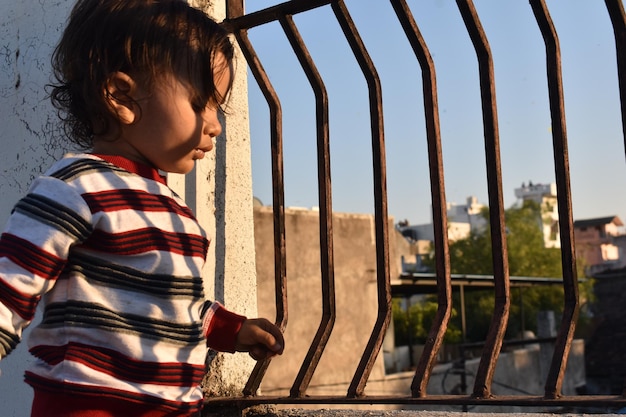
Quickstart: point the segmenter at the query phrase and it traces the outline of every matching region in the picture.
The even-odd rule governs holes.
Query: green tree
[[[561,277],[562,273],[559,249],[545,248],[541,227],[541,214],[539,204],[527,200],[522,207],[513,207],[505,211],[507,246],[510,276]],[[483,230],[473,230],[468,238],[458,240],[450,244],[451,273],[470,274],[493,275],[491,234],[489,225]],[[484,208],[481,214],[488,222],[489,216],[488,209]]]
[[[411,305],[405,310],[400,299],[392,299],[392,308],[395,336],[395,344],[399,346],[413,344],[424,344],[427,338],[437,311],[437,302],[435,297],[430,296],[419,302]],[[444,342],[449,343],[457,343],[461,341],[461,331],[455,323],[451,323],[448,328],[444,337]],[[454,308],[452,312],[452,317],[457,316],[457,312]]]
[[[527,200],[522,206],[509,208],[505,214],[509,275],[515,276],[562,278],[561,249],[545,248],[542,230],[543,221],[540,206],[536,203]],[[563,308],[563,285],[552,285],[539,285],[513,289],[511,293],[511,306],[507,331],[507,337],[517,337],[523,329],[536,330],[536,315],[539,310],[553,310],[559,316]],[[492,249],[490,229],[488,225],[484,230],[473,230],[467,238],[450,243],[450,252],[451,274],[462,274],[493,275]],[[481,341],[485,339],[491,319],[494,302],[493,289],[468,291],[465,294],[466,328],[467,341]],[[582,287],[581,292],[583,300],[590,297],[590,284]],[[451,325],[461,329],[460,316],[451,318]],[[459,294],[455,293],[453,297],[453,305],[460,306]],[[490,217],[486,208],[482,213],[487,221]],[[431,258],[428,263],[433,267],[435,259]]]

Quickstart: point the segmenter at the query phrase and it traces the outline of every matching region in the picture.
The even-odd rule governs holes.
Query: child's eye
[[[193,100],[191,100],[191,105],[194,112],[199,113],[203,111],[206,107],[208,102],[197,99]]]
[[[222,105],[218,103],[215,99],[212,98],[208,100],[209,101],[205,104],[205,108],[208,108],[214,110],[222,110]]]
[[[219,110],[224,111],[223,107],[223,103],[218,103],[215,98],[203,99],[200,97],[195,97],[190,100],[192,108],[194,112],[199,113],[203,112],[207,108],[215,110]]]

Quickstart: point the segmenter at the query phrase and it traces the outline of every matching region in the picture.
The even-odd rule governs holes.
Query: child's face
[[[221,134],[223,128],[218,118],[219,104],[210,101],[202,111],[196,112],[192,106],[190,90],[172,76],[156,81],[152,93],[142,93],[140,88],[136,96],[141,109],[132,123],[123,124],[119,139],[105,144],[106,148],[103,153],[113,153],[137,161],[145,163],[166,172],[186,174],[193,169],[195,160],[204,158],[205,154],[213,149],[213,139]],[[230,83],[231,74],[228,65],[223,65],[219,58],[225,59],[218,55],[215,67],[219,69],[213,74],[219,97],[226,97]],[[97,146],[93,151],[98,152]]]

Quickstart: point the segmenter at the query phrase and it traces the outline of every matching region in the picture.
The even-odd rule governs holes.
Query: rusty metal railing
[[[494,396],[491,389],[497,360],[502,346],[510,308],[510,292],[499,139],[493,61],[488,41],[472,0],[456,0],[457,5],[477,55],[480,83],[493,256],[495,307],[471,395],[427,395],[426,389],[451,313],[452,296],[447,231],[447,217],[435,71],[431,55],[405,0],[390,0],[391,5],[421,67],[433,217],[438,297],[438,310],[412,383],[410,396],[367,396],[364,390],[391,318],[385,148],[382,110],[381,87],[376,69],[342,0],[294,0],[245,15],[243,0],[227,0],[227,18],[223,24],[233,33],[270,108],[274,223],[276,322],[283,330],[287,324],[287,311],[282,114],[280,101],[247,35],[248,29],[275,21],[279,22],[310,83],[315,96],[321,248],[322,318],[316,334],[287,397],[257,395],[257,391],[270,362],[261,360],[255,367],[241,397],[207,399],[214,406],[222,405],[243,408],[259,404],[420,404],[548,406],[626,406],[626,396],[563,396],[561,390],[579,309],[567,139],[561,75],[561,61],[558,37],[544,0],[529,0],[545,44],[560,229],[564,294],[564,309],[543,396]],[[331,7],[367,83],[372,141],[374,187],[378,313],[371,335],[346,394],[341,396],[310,396],[307,389],[333,330],[335,319],[335,299],[328,107],[328,99],[324,83],[291,16],[322,7]],[[626,139],[626,17],[621,0],[604,0],[615,32],[623,130]]]

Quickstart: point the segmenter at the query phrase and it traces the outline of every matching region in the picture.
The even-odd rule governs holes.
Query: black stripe
[[[88,280],[97,282],[109,287],[118,288],[152,295],[165,298],[176,296],[189,297],[195,299],[204,298],[203,282],[201,277],[179,276],[164,274],[147,273],[130,267],[109,262],[74,251],[71,255],[62,276],[74,273],[80,274]]]
[[[203,317],[205,316],[207,312],[211,307],[214,303],[214,302],[206,299],[202,306],[200,312],[200,316]]]
[[[54,172],[49,176],[65,181],[70,181],[82,175],[93,172],[112,171],[116,171],[123,174],[127,174],[129,172],[105,161],[86,159],[79,159],[69,165]]]
[[[29,194],[19,201],[16,205],[14,210],[50,226],[68,235],[76,237],[77,240],[82,241],[88,237],[92,230],[91,225],[75,212],[47,197],[36,194]]]
[[[186,324],[154,319],[145,316],[115,312],[97,304],[71,300],[66,302],[49,304],[45,309],[41,327],[46,328],[58,328],[68,326],[73,326],[89,328],[95,328],[120,333],[126,332],[140,335],[144,337],[156,340],[166,340],[170,342],[183,344],[200,343],[203,339],[200,321]]]
[[[20,341],[19,337],[1,328],[0,329],[0,353],[3,353],[0,356],[4,357],[14,350]]]

